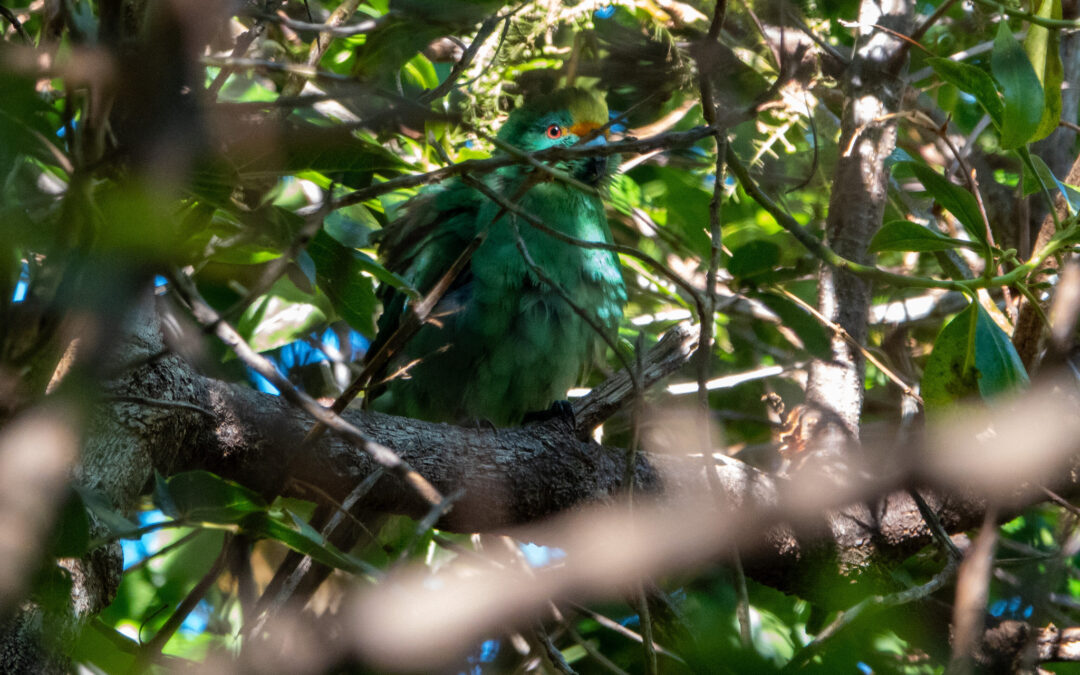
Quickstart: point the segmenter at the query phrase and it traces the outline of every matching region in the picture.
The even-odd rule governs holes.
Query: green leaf
[[[328,322],[331,311],[326,297],[303,292],[288,276],[277,280],[266,293],[250,305],[236,324],[237,330],[256,351],[263,352],[285,345],[309,333]]]
[[[757,299],[765,305],[781,319],[783,325],[793,331],[803,343],[803,347],[813,356],[824,359],[831,358],[830,332],[823,326],[821,322],[799,305],[787,298],[776,294],[763,292],[757,295]]]
[[[986,229],[975,197],[966,189],[954,184],[923,163],[905,162],[896,165],[908,167],[913,172],[933,198],[944,208],[954,215],[964,228],[973,241],[987,245]]]
[[[74,485],[73,489],[77,492],[86,508],[90,510],[98,521],[106,526],[113,535],[123,538],[131,538],[139,528],[137,524],[126,518],[117,511],[106,496],[100,491],[84,486]]]
[[[351,188],[367,187],[376,173],[389,173],[403,171],[410,167],[402,159],[382,145],[359,138],[347,128],[321,128],[311,124],[290,121],[281,131],[281,135],[272,151],[254,143],[256,150],[241,143],[237,145],[236,156],[230,157],[242,177],[259,177],[294,174],[300,172],[317,172]],[[241,150],[247,153],[241,156]]]
[[[404,78],[410,83],[423,89],[434,89],[439,83],[439,78],[432,63],[422,54],[417,54],[405,64],[402,69]]]
[[[381,575],[377,570],[350,555],[344,553],[327,541],[312,527],[298,518],[292,517],[292,523],[285,521],[283,517],[272,515],[264,511],[248,513],[239,522],[241,529],[250,536],[278,541],[294,551],[310,556],[314,560],[331,567],[357,574]]]
[[[250,514],[267,511],[267,504],[260,495],[250,489],[206,471],[198,470],[177,474],[164,481],[159,474],[154,496],[155,504],[167,515],[179,520],[223,524],[237,523]]]
[[[1009,338],[977,302],[973,302],[954,317],[939,333],[925,368],[922,383],[922,395],[928,408],[941,408],[977,393],[985,400],[1000,394],[1027,386],[1029,381],[1026,371]]]
[[[379,228],[379,222],[366,206],[360,204],[355,204],[345,208],[336,210],[326,215],[323,228],[327,233],[344,246],[352,248],[361,248],[369,245],[371,232]]]
[[[1052,185],[1056,187],[1063,197],[1070,216],[1075,216],[1080,210],[1080,191],[1064,183],[1058,179],[1040,157],[1030,153],[1026,153],[1026,159],[1030,161],[1030,166],[1037,172],[1038,179],[1027,170],[1023,175],[1023,189],[1025,195],[1041,191],[1044,185],[1048,188]]]
[[[926,61],[944,81],[973,96],[990,117],[995,126],[1000,132],[1004,115],[1004,106],[992,78],[984,71],[976,66],[943,58],[933,57]]]
[[[874,253],[886,251],[913,251],[922,252],[941,251],[961,247],[971,247],[971,242],[945,236],[931,229],[906,220],[897,220],[885,224],[875,235],[869,245],[869,252]]]
[[[337,212],[328,216],[324,225],[324,231],[346,249],[358,249],[369,244],[370,233],[379,225],[371,212],[361,205],[356,205],[352,208],[360,207],[362,210],[353,213],[360,216],[361,221],[342,216]],[[419,293],[397,274],[388,270],[381,264],[363,251],[353,250],[354,258],[357,268],[383,283],[403,291],[413,298],[419,297]]]
[[[657,167],[655,171],[660,183],[653,189],[660,188],[665,194],[655,201],[656,205],[666,208],[667,221],[666,225],[674,229],[691,251],[706,258],[712,244],[704,225],[709,222],[708,204],[712,192],[704,190],[694,176],[684,171],[677,171],[669,167]]]
[[[1044,91],[1044,104],[1041,121],[1031,140],[1035,141],[1046,137],[1058,127],[1062,107],[1061,88],[1064,74],[1059,45],[1059,30],[1054,30],[1032,23],[1029,27],[1024,43],[1024,49]],[[1062,18],[1061,0],[1042,0],[1036,13],[1040,17],[1059,20]]]
[[[377,264],[367,256],[354,249],[346,248],[325,232],[319,231],[309,244],[308,251],[316,265],[316,277],[320,288],[330,299],[338,313],[349,325],[367,337],[374,338],[375,328],[374,316],[377,306],[373,281],[365,272],[371,272]]]
[[[990,58],[992,71],[1001,88],[1004,102],[1004,113],[1000,131],[1002,148],[1014,149],[1032,140],[1040,127],[1044,108],[1044,93],[1038,77],[1027,55],[1012,35],[1006,21],[1001,21]]]
[[[753,240],[734,250],[728,265],[728,271],[737,278],[745,279],[770,272],[776,268],[780,260],[780,248],[775,243],[759,239]]]

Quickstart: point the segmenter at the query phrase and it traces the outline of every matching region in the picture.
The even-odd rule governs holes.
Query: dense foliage
[[[1024,658],[1054,672],[1070,672],[1068,652],[962,646],[1010,618],[1028,626],[1018,643],[1077,623],[1080,589],[1075,507],[1068,502],[1080,481],[1060,470],[1080,450],[1069,437],[1025,474],[1024,457],[1074,428],[1068,418],[1026,419],[1010,398],[1071,363],[1078,281],[1065,264],[1080,240],[1075,161],[1080,42],[1061,2],[803,2],[410,0],[202,3],[179,0],[13,1],[0,5],[0,469],[19,454],[22,423],[66,405],[73,434],[110,434],[95,423],[99,405],[140,402],[117,384],[134,364],[116,360],[124,326],[151,286],[171,312],[163,325],[168,348],[213,377],[274,394],[281,390],[197,308],[210,308],[300,389],[328,405],[361,374],[380,311],[378,289],[390,284],[419,301],[420,294],[378,260],[375,241],[412,195],[447,176],[490,173],[494,132],[521,101],[572,84],[606,95],[619,169],[602,192],[630,298],[614,349],[580,383],[586,389],[641,361],[665,332],[680,322],[701,325],[704,351],[621,407],[593,436],[608,447],[686,457],[718,452],[754,468],[817,487],[818,497],[776,520],[842,506],[813,469],[824,467],[858,502],[914,487],[942,495],[919,523],[923,539],[900,542],[891,556],[809,555],[796,584],[770,574],[747,533],[683,562],[677,550],[653,550],[662,577],[642,583],[634,570],[612,569],[609,583],[555,586],[554,604],[509,625],[477,618],[481,637],[444,647],[440,672],[833,672],[928,673]],[[72,455],[73,488],[52,487],[43,501],[0,500],[0,538],[28,531],[29,553],[0,553],[0,626],[30,611],[64,615],[79,580],[63,562],[121,542],[125,570],[111,603],[99,613],[80,610],[61,650],[75,662],[104,673],[244,658],[272,647],[252,636],[253,602],[289,549],[338,570],[311,600],[327,639],[365,630],[346,609],[353,588],[383,585],[386,571],[415,566],[435,575],[460,564],[528,567],[540,576],[574,566],[555,541],[515,543],[509,556],[497,534],[472,535],[393,515],[371,545],[340,551],[308,523],[315,504],[199,470],[198,462],[155,464],[138,503],[125,503]],[[924,424],[949,430],[956,407],[996,413],[996,427],[963,437],[971,453],[916,467]],[[387,668],[367,645],[316,658],[319,644],[287,644],[290,657],[265,669]],[[863,441],[813,453],[831,414]],[[814,394],[815,367],[847,371],[849,387]],[[1022,440],[1011,454],[977,450],[987,436]],[[949,518],[949,489],[960,501],[974,499],[976,516]],[[866,121],[850,115],[871,98],[882,104]],[[418,630],[402,648],[440,642]],[[839,219],[874,221],[861,231]],[[715,521],[755,517],[735,510]]]

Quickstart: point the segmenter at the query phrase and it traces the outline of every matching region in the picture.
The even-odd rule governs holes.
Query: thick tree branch
[[[202,467],[271,495],[284,484],[289,495],[313,498],[301,486],[312,483],[338,501],[378,468],[376,462],[343,438],[327,436],[300,457],[294,456],[312,419],[283,399],[202,375],[178,357],[168,356],[129,372],[109,387],[113,394],[188,402],[212,414],[181,406],[140,406],[129,399],[104,401],[83,460],[83,480],[105,489],[122,508],[132,505],[156,469],[166,474]],[[504,530],[592,502],[610,500],[622,490],[625,451],[582,441],[559,419],[515,429],[468,429],[349,409],[344,415],[364,436],[390,447],[441,491],[464,490],[464,496],[439,525],[445,529],[464,531]],[[790,589],[806,585],[805,565],[826,560],[843,571],[858,572],[877,560],[906,556],[932,539],[915,503],[904,493],[897,493],[871,505],[858,505],[821,518],[813,547],[790,533],[772,532],[747,562],[748,572],[762,581]],[[705,493],[708,487],[700,457],[642,455],[636,466],[637,483],[645,493],[679,495]],[[715,467],[728,504],[754,506],[774,504],[781,494],[772,478],[743,463],[729,459]],[[396,478],[388,475],[376,483],[365,502],[370,509],[422,517],[429,506]],[[974,501],[952,500],[946,506],[929,496],[945,527],[954,532],[979,522],[982,511]],[[692,352],[692,334],[677,332],[656,349],[668,366],[652,368],[650,381]],[[578,406],[578,414],[592,417],[613,406],[612,389],[626,388],[626,382],[604,385]],[[161,343],[147,340],[144,329],[128,345],[121,362],[135,363],[139,355],[160,351]]]

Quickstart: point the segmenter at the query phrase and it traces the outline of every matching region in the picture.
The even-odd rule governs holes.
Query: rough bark
[[[839,255],[861,262],[868,262],[866,246],[881,224],[888,190],[888,173],[883,166],[896,144],[896,120],[889,116],[899,111],[904,87],[899,75],[906,61],[906,45],[892,35],[874,27],[875,23],[905,35],[914,5],[908,0],[863,0],[859,15],[860,29],[859,42],[846,77],[847,104],[843,115],[839,159],[834,174],[826,228],[826,241]],[[860,352],[840,336],[832,337],[832,360],[813,362],[806,392],[809,405],[825,413],[814,443],[829,456],[838,454],[847,440],[858,439],[863,392],[864,363]],[[851,274],[822,265],[819,275],[819,308],[825,316],[845,329],[858,343],[865,343],[871,290],[869,283]]]

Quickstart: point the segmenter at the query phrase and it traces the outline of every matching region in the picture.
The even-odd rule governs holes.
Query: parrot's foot
[[[547,410],[526,413],[523,419],[523,424],[538,423],[545,422],[554,419],[561,419],[567,423],[572,427],[575,426],[575,418],[572,404],[567,400],[556,400]]]

